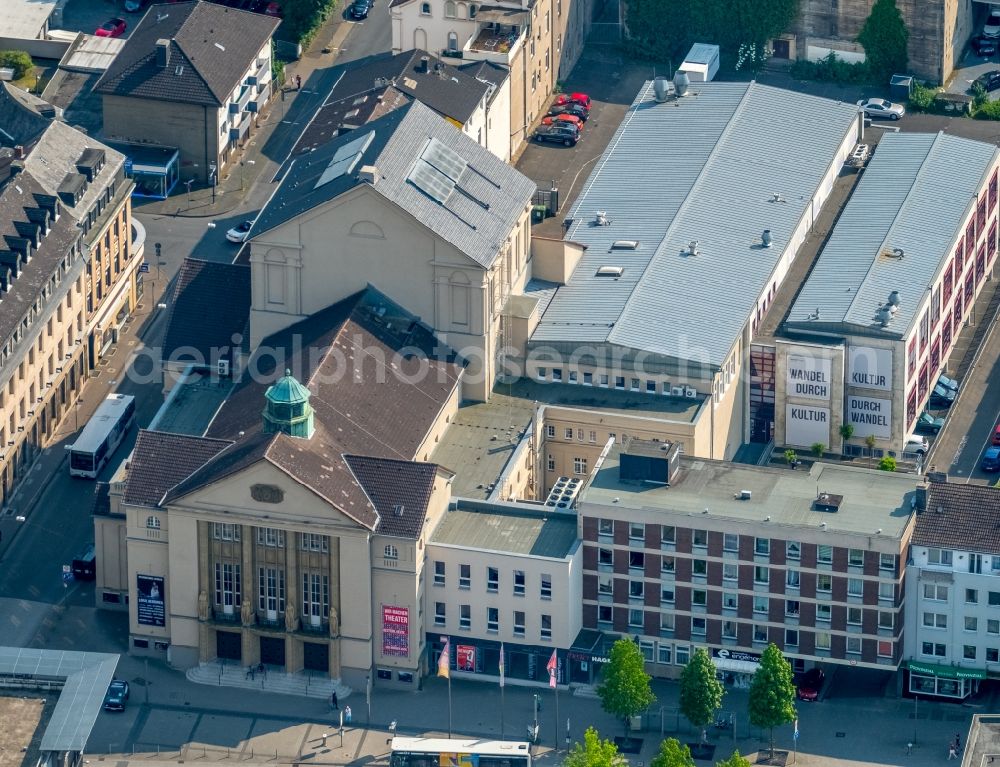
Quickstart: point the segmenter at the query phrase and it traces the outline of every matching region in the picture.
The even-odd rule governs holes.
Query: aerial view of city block
[[[1,0],[0,74],[0,767],[229,767],[865,767],[989,767],[1000,754],[1000,201],[1000,4],[970,0]]]

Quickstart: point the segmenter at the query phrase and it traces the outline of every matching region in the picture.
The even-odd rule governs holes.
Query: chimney
[[[373,185],[377,183],[379,175],[377,167],[373,165],[365,165],[360,168],[358,178],[363,182]]]
[[[419,71],[425,73],[429,71],[429,56],[422,56],[420,60],[421,64]]]
[[[170,39],[161,38],[156,41],[156,63],[159,68],[165,68],[169,66],[170,58]]]
[[[22,145],[18,145],[14,147],[14,155],[16,159],[24,160],[25,154],[24,148]]]

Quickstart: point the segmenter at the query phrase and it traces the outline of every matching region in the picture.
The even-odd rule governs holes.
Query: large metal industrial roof
[[[532,343],[608,343],[674,358],[701,361],[717,367],[724,362],[799,223],[857,118],[857,106],[754,83],[693,83],[686,97],[662,103],[655,102],[652,82],[645,83],[573,207],[567,237],[588,247],[567,285],[558,289],[532,338]],[[596,275],[601,266],[624,267],[619,278]],[[770,229],[774,247],[760,248],[760,237],[764,229]],[[639,242],[634,250],[612,249],[613,244],[626,239]],[[698,241],[699,256],[683,255],[690,241]],[[609,225],[595,225],[596,211],[605,211]]]
[[[15,647],[0,647],[0,674],[47,680],[66,680],[41,741],[41,750],[54,752],[83,751],[102,705],[119,659],[118,654],[46,650]]]
[[[799,329],[828,330],[869,330],[899,338],[907,334],[924,293],[951,254],[952,248],[998,154],[997,146],[943,134],[890,133],[882,137],[862,179],[842,213],[826,245],[787,317],[786,325]],[[893,290],[900,293],[901,303],[889,326],[884,329],[874,316]]]

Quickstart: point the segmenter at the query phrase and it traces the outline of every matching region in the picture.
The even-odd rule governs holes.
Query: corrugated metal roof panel
[[[992,145],[948,135],[898,133],[884,136],[817,262],[788,315],[787,322],[794,325],[813,322],[877,328],[881,332],[903,337],[917,318],[913,315],[920,299],[951,252],[952,243],[960,236],[960,227],[999,150]],[[900,292],[902,302],[889,328],[881,328],[875,319],[875,313],[894,289]],[[898,248],[904,252],[903,258],[891,258],[880,254]]]
[[[856,106],[752,83],[700,83],[692,86],[689,97],[660,104],[654,101],[651,81],[642,89],[574,206],[567,238],[586,244],[588,249],[567,285],[559,289],[532,337],[532,341],[609,342],[660,354],[721,365],[834,157],[857,118]],[[598,267],[610,264],[624,266],[624,275],[617,281],[595,276]],[[638,239],[638,250],[610,252],[614,240]],[[767,250],[756,245],[764,228],[771,230],[774,246]],[[681,255],[690,241],[699,241],[700,256]],[[596,211],[605,211],[611,224],[599,227],[594,221]],[[785,203],[771,202],[773,193],[779,193]]]

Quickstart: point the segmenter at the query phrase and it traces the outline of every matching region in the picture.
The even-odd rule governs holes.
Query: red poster
[[[408,634],[408,608],[389,606],[383,606],[383,628],[382,635],[383,639],[382,656],[388,656],[409,657]]]
[[[459,671],[465,671],[474,672],[475,668],[476,648],[473,646],[458,645],[456,648],[456,666]]]

